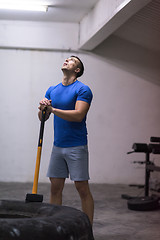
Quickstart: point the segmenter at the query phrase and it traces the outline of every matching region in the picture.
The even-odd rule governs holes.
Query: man
[[[51,192],[50,203],[61,205],[62,203],[62,193],[65,181],[69,174],[71,178],[74,182],[81,199],[82,209],[89,217],[91,224],[93,223],[94,202],[90,190],[88,180],[89,180],[88,165],[87,131],[86,126],[86,116],[92,100],[92,93],[89,87],[76,79],[83,74],[84,68],[82,61],[76,56],[72,56],[66,59],[61,69],[63,73],[63,78],[61,83],[48,89],[46,93],[45,98],[40,101],[39,112],[38,114],[41,121],[42,111],[47,106],[46,115],[46,121],[52,112],[54,115],[54,143],[52,151],[47,175],[50,179],[51,183]]]

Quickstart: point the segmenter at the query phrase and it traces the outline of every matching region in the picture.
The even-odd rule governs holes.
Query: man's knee
[[[62,192],[63,191],[65,179],[50,178],[51,184],[51,193],[54,194],[58,194]]]
[[[90,193],[88,182],[89,181],[78,181],[74,183],[76,184],[75,185],[78,192],[81,198],[86,198]]]

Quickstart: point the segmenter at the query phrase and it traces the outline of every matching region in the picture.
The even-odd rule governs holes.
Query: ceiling
[[[144,47],[151,50],[160,52],[160,0],[153,0],[133,16],[123,25],[116,31],[114,32],[114,36],[115,35],[129,41]]]
[[[1,10],[0,8],[0,19],[7,20],[14,20],[35,21],[39,21],[60,22],[80,22],[85,15],[91,10],[98,1],[99,0],[81,0],[77,1],[73,0],[34,0],[35,3],[36,2],[42,2],[44,6],[45,4],[49,5],[48,11],[46,12],[36,12],[8,10]],[[33,0],[27,0],[28,3],[30,1],[34,2],[33,1]],[[0,2],[4,1],[5,0],[0,0]],[[22,3],[22,1],[26,1],[26,0],[21,0]]]
[[[159,45],[160,39],[160,0],[151,0],[153,1],[148,1],[149,3],[141,9],[139,10],[117,29],[112,32],[116,36],[134,43],[154,51],[160,52],[160,43]],[[100,0],[81,0],[77,1],[73,0],[41,0],[44,4],[46,3],[50,6],[47,13],[37,12],[32,12],[4,10],[0,10],[0,20],[10,20],[33,21],[66,22],[72,22],[79,23],[95,6]],[[40,1],[36,0],[34,1]]]

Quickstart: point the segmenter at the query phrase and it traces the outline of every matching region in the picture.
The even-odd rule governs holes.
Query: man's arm
[[[75,106],[75,110],[63,110],[54,108],[50,105],[51,106],[47,106],[47,108],[50,112],[63,119],[68,121],[77,122],[81,122],[87,113],[89,109],[90,105],[86,102],[82,101],[77,101]]]

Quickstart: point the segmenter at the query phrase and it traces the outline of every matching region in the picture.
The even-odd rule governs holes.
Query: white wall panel
[[[47,49],[60,49],[62,50],[77,49],[78,43],[79,25],[75,23],[61,23],[41,22],[19,21],[8,21],[0,20],[0,47],[13,48]]]

